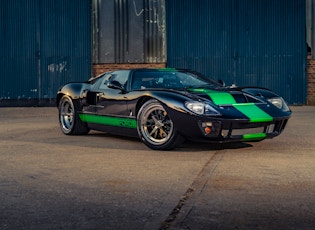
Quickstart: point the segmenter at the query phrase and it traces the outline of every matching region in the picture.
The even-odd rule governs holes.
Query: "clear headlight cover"
[[[190,101],[185,103],[186,108],[193,112],[197,114],[204,115],[208,115],[217,116],[221,115],[218,111],[209,104],[200,102],[192,102]]]
[[[288,106],[284,100],[282,99],[284,98],[278,97],[274,98],[272,98],[268,99],[268,101],[278,108],[285,112],[291,111],[290,110]]]

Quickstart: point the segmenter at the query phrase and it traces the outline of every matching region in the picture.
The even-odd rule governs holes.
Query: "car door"
[[[105,75],[101,82],[102,83],[98,85],[98,89],[95,89],[96,93],[96,102],[94,110],[97,114],[101,115],[122,116],[128,116],[127,103],[127,98],[126,91],[122,90],[127,83],[130,71],[126,70],[116,71]],[[118,87],[114,88],[110,87],[111,83],[115,84],[115,86],[121,86],[121,90]]]

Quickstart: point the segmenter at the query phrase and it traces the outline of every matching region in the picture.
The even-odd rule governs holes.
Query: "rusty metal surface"
[[[93,63],[161,63],[166,61],[166,56],[165,52],[166,48],[165,8],[165,0],[121,0],[117,1],[111,0],[92,0],[92,20],[93,24],[92,31],[92,57]]]

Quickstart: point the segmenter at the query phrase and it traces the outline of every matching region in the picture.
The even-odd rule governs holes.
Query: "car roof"
[[[145,71],[143,72],[148,71],[152,72],[157,71],[168,71],[172,72],[172,71],[176,72],[181,71],[186,71],[188,70],[173,68],[136,68],[134,69],[119,69],[112,71],[104,72],[96,76],[91,77],[88,81],[89,81],[89,82],[97,79],[101,77],[105,74],[112,73],[118,71]]]

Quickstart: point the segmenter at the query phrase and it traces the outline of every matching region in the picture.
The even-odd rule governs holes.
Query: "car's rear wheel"
[[[149,147],[156,150],[168,150],[174,148],[183,142],[183,138],[177,131],[172,121],[163,107],[157,100],[152,99],[143,104],[137,116],[137,125],[138,133],[142,141]]]
[[[78,111],[80,109],[80,105],[78,101],[73,101],[69,96],[65,95],[61,98],[59,105],[59,121],[62,132],[67,135],[73,135],[86,134],[89,132],[89,128],[88,128],[86,123],[82,122],[79,116]]]

